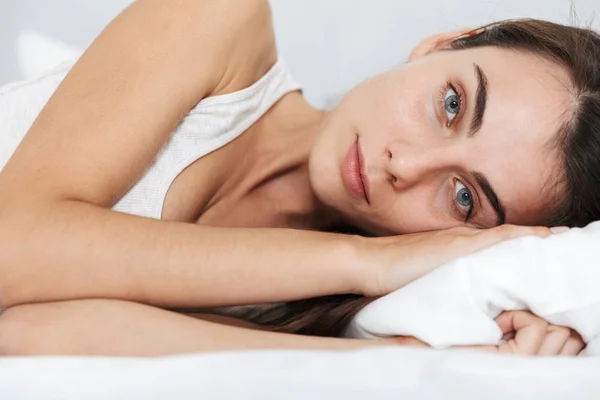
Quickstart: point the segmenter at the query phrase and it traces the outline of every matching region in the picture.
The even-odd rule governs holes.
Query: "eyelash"
[[[459,179],[454,179],[452,186],[453,199],[452,200],[452,207],[456,215],[464,215],[464,222],[467,223],[472,217],[476,202],[473,190]],[[447,115],[446,104],[446,96],[451,89],[456,95],[459,105],[459,109],[457,115],[451,121],[446,118],[445,127],[450,128],[460,121],[464,109],[463,94],[452,82],[447,81],[445,86],[440,91],[440,99],[442,115],[443,116]],[[471,206],[466,214],[461,209],[458,204],[458,201],[456,197],[456,186],[458,182],[465,187],[471,196],[472,202]]]
[[[442,117],[446,119],[446,122],[443,124],[448,128],[450,128],[460,121],[461,115],[462,117],[464,107],[463,96],[461,90],[456,87],[451,81],[447,81],[445,86],[441,89],[440,94],[440,101],[441,105]],[[459,111],[455,118],[450,122],[445,116],[447,112],[445,108],[446,96],[449,90],[453,90],[456,94],[459,105]]]
[[[460,215],[464,216],[464,223],[468,223],[473,215],[473,212],[475,208],[476,202],[473,190],[466,184],[462,180],[456,179],[452,179],[452,190],[453,196],[452,194],[453,199],[451,203],[453,210],[456,214],[456,215]],[[461,210],[458,204],[456,197],[456,186],[458,182],[465,187],[468,191],[471,197],[472,201],[471,206],[466,214]]]

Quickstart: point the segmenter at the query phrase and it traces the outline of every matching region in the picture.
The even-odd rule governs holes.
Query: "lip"
[[[355,198],[364,200],[368,204],[370,204],[368,186],[368,181],[364,171],[364,158],[361,151],[358,136],[356,140],[348,151],[342,163],[341,170],[342,179],[347,190]]]
[[[365,170],[365,159],[361,148],[360,143],[357,136],[357,149],[359,164],[359,169],[361,181],[365,195],[366,200],[369,205],[370,203],[370,190],[368,177]]]

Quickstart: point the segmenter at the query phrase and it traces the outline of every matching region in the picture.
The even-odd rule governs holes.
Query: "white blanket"
[[[543,239],[535,237],[527,237],[506,242],[464,258],[455,260],[407,286],[372,303],[357,315],[347,332],[348,337],[368,338],[401,335],[413,336],[437,348],[455,345],[494,345],[500,342],[502,334],[494,320],[503,310],[528,310],[554,324],[567,326],[579,332],[587,344],[586,355],[600,355],[600,221],[581,229],[575,229]]]
[[[600,358],[539,357],[535,358],[503,356],[481,352],[457,351],[439,351],[401,347],[391,347],[348,352],[273,351],[237,352],[192,355],[154,359],[88,358],[61,358],[31,357],[0,359],[0,399],[5,400],[90,400],[121,399],[125,400],[202,399],[320,400],[327,399],[357,400],[416,399],[504,400],[508,399],[547,400],[558,399],[597,400],[600,392]]]

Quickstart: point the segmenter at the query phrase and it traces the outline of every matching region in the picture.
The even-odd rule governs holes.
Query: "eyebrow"
[[[478,64],[474,64],[474,68],[477,81],[477,86],[475,106],[468,136],[470,137],[476,134],[480,129],[482,125],[487,103],[488,80],[485,74]]]
[[[485,74],[479,65],[474,63],[474,70],[477,81],[476,100],[468,137],[471,137],[478,133],[482,126],[487,104],[488,90],[488,80]],[[487,179],[483,174],[476,172],[471,172],[486,197],[492,206],[497,216],[497,224],[500,225],[504,224],[506,220],[506,214],[505,209],[501,203],[496,193]]]
[[[477,172],[470,173],[473,175],[476,181],[481,188],[484,194],[492,206],[497,216],[497,225],[503,225],[506,220],[506,214],[505,209],[501,203],[497,195],[490,184],[486,177],[482,174]]]

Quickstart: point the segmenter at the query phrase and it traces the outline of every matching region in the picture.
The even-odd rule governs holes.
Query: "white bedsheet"
[[[194,355],[156,359],[83,358],[28,358],[0,359],[0,399],[59,399],[63,400],[102,399],[292,399],[508,399],[598,399],[600,395],[600,358],[525,358],[464,351],[446,351],[404,348],[377,348],[356,352],[269,351]]]

